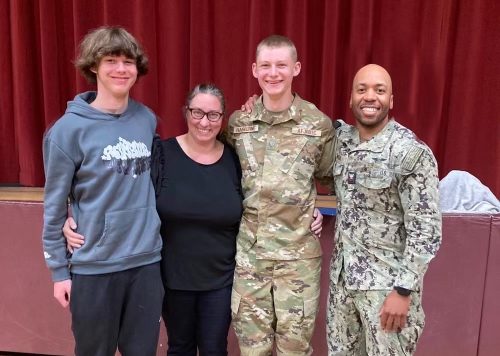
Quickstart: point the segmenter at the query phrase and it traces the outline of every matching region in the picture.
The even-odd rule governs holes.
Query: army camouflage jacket
[[[265,110],[261,96],[250,114],[239,111],[234,112],[229,120],[228,131],[228,141],[235,147],[241,163],[242,173],[243,203],[244,209],[237,241],[238,252],[253,249],[259,259],[285,260],[302,259],[321,256],[321,249],[319,241],[310,231],[316,195],[314,178],[332,183],[333,139],[334,133],[331,120],[312,104],[295,95],[295,99],[289,109],[283,112],[275,113]]]
[[[335,238],[336,255],[332,261],[331,278],[336,283],[343,268],[345,285],[350,289],[370,290],[389,289],[398,286],[413,290],[419,290],[426,270],[431,259],[435,256],[441,241],[441,217],[438,201],[438,179],[437,164],[431,150],[423,143],[416,138],[413,132],[391,119],[384,129],[369,141],[359,143],[358,129],[344,123],[337,131],[338,146],[334,171],[335,190],[338,202]]]

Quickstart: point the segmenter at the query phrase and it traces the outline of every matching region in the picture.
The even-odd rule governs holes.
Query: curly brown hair
[[[79,54],[75,62],[75,66],[90,83],[96,83],[96,74],[92,70],[96,70],[102,58],[108,55],[123,55],[128,58],[135,60],[139,77],[148,73],[148,59],[142,48],[135,38],[127,31],[124,28],[116,26],[105,26],[90,31],[84,38],[80,44],[79,49]]]

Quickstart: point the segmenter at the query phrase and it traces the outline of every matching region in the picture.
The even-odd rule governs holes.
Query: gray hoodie
[[[159,233],[160,222],[155,206],[155,195],[150,179],[151,145],[156,126],[156,116],[146,107],[130,99],[126,111],[118,117],[99,111],[88,104],[95,98],[96,92],[87,92],[76,96],[68,105],[66,112],[45,134],[43,145],[44,164],[46,180],[45,188],[43,242],[45,260],[52,273],[53,282],[70,279],[70,268],[72,273],[91,275],[121,271],[159,261],[162,243]],[[66,243],[61,230],[67,216],[68,198],[78,227],[77,232],[85,236],[85,243],[71,255],[67,254]]]

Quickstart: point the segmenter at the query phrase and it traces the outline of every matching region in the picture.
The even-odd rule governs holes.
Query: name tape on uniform
[[[258,125],[251,125],[249,126],[244,126],[234,127],[233,132],[234,133],[240,133],[257,132],[258,130]]]
[[[295,127],[291,129],[293,134],[297,134],[311,136],[320,137],[321,135],[321,130],[308,129],[304,128]]]

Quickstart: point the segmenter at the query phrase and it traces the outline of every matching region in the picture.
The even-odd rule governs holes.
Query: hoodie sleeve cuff
[[[71,275],[68,268],[66,267],[59,267],[61,268],[53,269],[52,272],[52,280],[53,282],[57,282],[65,280],[71,279]]]

